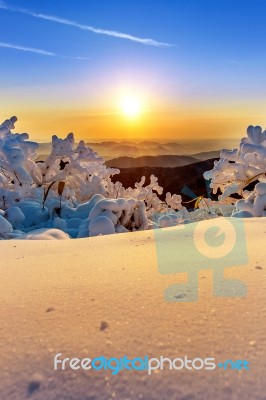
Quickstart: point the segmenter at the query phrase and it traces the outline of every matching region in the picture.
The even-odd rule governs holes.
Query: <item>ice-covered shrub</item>
[[[234,217],[250,217],[248,216],[255,217],[266,216],[266,182],[261,182],[256,184],[253,192],[249,193],[244,193],[244,199],[239,200],[236,204],[236,212],[232,213]]]
[[[158,178],[151,174],[150,179],[150,183],[146,186],[144,186],[146,179],[144,175],[139,182],[135,183],[135,188],[124,188],[120,182],[118,181],[114,183],[109,179],[107,189],[108,197],[113,198],[117,198],[132,199],[144,202],[146,207],[147,216],[150,217],[155,212],[159,212],[167,209],[166,203],[161,200],[158,196],[163,193],[163,189],[158,183]]]
[[[176,194],[172,195],[170,194],[172,193],[168,192],[166,194],[166,204],[172,208],[176,210],[178,210],[185,209],[185,208],[182,204],[182,200],[181,196]]]
[[[143,201],[132,199],[126,199],[120,198],[118,199],[103,199],[98,201],[89,213],[88,219],[83,222],[78,233],[78,237],[94,236],[100,234],[107,234],[116,232],[118,233],[136,230],[143,230],[148,229],[148,221],[145,204]]]
[[[107,168],[102,159],[82,141],[76,146],[75,146],[73,133],[68,134],[65,139],[60,139],[55,134],[52,138],[52,147],[51,152],[45,160],[36,162],[37,156],[36,151],[38,144],[34,142],[30,142],[28,134],[19,134],[11,132],[17,119],[11,116],[11,119],[6,121],[0,125],[0,188],[5,190],[5,193],[0,193],[2,203],[4,203],[6,198],[10,199],[9,191],[13,192],[17,191],[18,195],[24,198],[31,198],[44,203],[48,196],[53,197],[58,196],[58,191],[63,182],[64,200],[68,200],[74,203],[84,202],[89,199],[95,194],[106,194],[107,180],[113,175],[120,172],[117,169]]]
[[[219,200],[226,200],[233,203],[236,201],[229,196],[237,194],[244,198],[236,202],[236,210],[249,212],[255,216],[264,216],[266,207],[266,199],[264,191],[264,182],[266,182],[266,130],[262,132],[262,128],[258,126],[249,126],[247,130],[247,136],[242,139],[240,143],[239,148],[231,151],[222,149],[219,161],[215,161],[213,169],[204,173],[204,178],[211,181],[210,185],[215,195],[220,190],[222,194],[219,196]],[[253,191],[243,191],[249,184],[258,180],[261,182],[256,185]]]
[[[2,237],[9,235],[16,237],[30,238],[32,229],[57,229],[73,237],[82,237],[147,229],[152,225],[150,219],[154,214],[172,209],[179,210],[183,209],[180,196],[167,193],[165,202],[158,197],[164,192],[154,175],[150,175],[150,182],[145,186],[145,177],[135,184],[134,188],[124,188],[120,182],[112,182],[111,177],[119,172],[119,170],[107,167],[102,158],[82,141],[76,146],[72,132],[62,139],[54,135],[50,154],[43,160],[38,160],[36,152],[38,144],[29,140],[28,134],[11,133],[15,127],[16,117],[12,117],[0,124],[0,207],[2,219]]]
[[[74,137],[71,132],[65,139],[60,139],[55,134],[52,138],[52,148],[51,153],[44,161],[36,163],[39,173],[35,178],[35,183],[41,187],[46,187],[46,194],[47,190],[51,191],[50,197],[57,196],[61,185],[60,195],[63,200],[71,202],[73,205],[89,200],[95,194],[99,194],[106,195],[106,190],[108,179],[112,175],[119,173],[119,170],[106,167],[102,158],[101,158],[82,141],[75,147]],[[62,188],[62,182],[64,187]]]

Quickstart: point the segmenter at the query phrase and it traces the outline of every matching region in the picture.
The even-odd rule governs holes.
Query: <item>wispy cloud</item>
[[[22,51],[35,53],[38,54],[46,56],[56,56],[56,54],[52,52],[41,49],[34,48],[30,47],[22,46],[14,44],[4,42],[0,42],[0,47],[8,48]]]
[[[98,28],[88,25],[81,24],[77,22],[67,19],[61,18],[56,16],[39,13],[29,10],[23,8],[10,6],[4,2],[0,0],[0,8],[9,11],[16,12],[28,15],[37,18],[50,21],[61,24],[70,26],[75,27],[79,29],[92,32],[96,34],[104,35],[114,37],[116,38],[129,40],[135,42],[146,45],[158,47],[176,47],[175,45],[163,42],[148,38],[143,38],[135,36],[129,34],[116,31]]]
[[[11,43],[4,42],[0,42],[0,47],[12,49],[27,52],[29,52],[45,56],[56,57],[66,58],[71,59],[88,60],[88,58],[82,57],[74,57],[63,55],[57,54],[53,52],[42,49],[25,46],[15,44]]]

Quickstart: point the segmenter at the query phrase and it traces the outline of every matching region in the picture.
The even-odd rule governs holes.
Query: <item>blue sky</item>
[[[0,81],[1,89],[0,104],[3,112],[18,113],[26,117],[27,126],[31,125],[43,133],[47,132],[47,117],[54,124],[57,111],[57,126],[71,114],[73,119],[88,116],[96,112],[104,115],[113,112],[114,100],[121,88],[126,87],[128,91],[135,90],[147,98],[146,107],[149,112],[159,113],[162,130],[169,129],[169,137],[179,130],[181,119],[215,119],[238,118],[237,129],[243,128],[249,118],[258,119],[257,123],[264,123],[266,99],[264,94],[266,81],[265,68],[265,28],[266,2],[262,0],[218,0],[132,1],[98,0],[69,2],[61,0],[9,1],[1,2],[7,9],[0,8]],[[82,25],[129,34],[142,40],[147,38],[174,46],[147,45],[137,41],[99,34],[73,26],[34,17],[18,9],[28,9],[30,13],[40,13],[70,20]],[[54,56],[2,47],[8,44],[52,52]],[[103,129],[102,136],[109,120],[99,125],[94,122],[83,123],[96,130]],[[145,129],[152,135],[153,123],[149,128],[145,118]],[[173,129],[163,119],[171,117]],[[105,135],[110,136],[113,132],[107,130]],[[156,127],[155,136],[160,134]]]

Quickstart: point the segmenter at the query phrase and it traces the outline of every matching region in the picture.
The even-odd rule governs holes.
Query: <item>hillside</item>
[[[206,182],[203,176],[204,172],[213,168],[215,158],[210,160],[202,161],[184,166],[172,168],[152,167],[124,168],[120,169],[120,174],[112,177],[113,182],[120,181],[124,187],[134,187],[135,182],[139,182],[142,176],[144,176],[149,180],[150,175],[154,174],[158,179],[159,184],[165,189],[161,197],[164,198],[167,192],[181,194],[182,188],[186,185],[197,195],[203,195],[207,196],[206,186]],[[185,201],[191,199],[185,195],[182,195]]]
[[[190,156],[170,155],[163,155],[159,156],[144,156],[135,158],[126,156],[113,159],[106,162],[107,167],[125,168],[129,168],[144,167],[144,166],[151,167],[173,167],[182,166],[193,163],[199,161],[194,157]]]

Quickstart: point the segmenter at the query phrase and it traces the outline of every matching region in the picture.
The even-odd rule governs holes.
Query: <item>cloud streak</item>
[[[0,42],[0,47],[5,48],[17,50],[21,51],[34,53],[40,55],[54,57],[58,57],[72,59],[88,60],[88,58],[82,57],[74,57],[57,54],[53,52],[41,49],[24,46],[11,43],[4,42]]]
[[[153,39],[147,38],[143,38],[135,36],[129,34],[116,31],[98,28],[88,25],[81,24],[77,22],[67,19],[61,18],[56,16],[39,13],[29,10],[18,7],[14,7],[10,6],[4,2],[0,0],[0,8],[9,11],[16,12],[28,15],[37,18],[50,21],[61,24],[70,26],[86,31],[92,32],[96,34],[108,36],[131,41],[139,43],[145,45],[157,47],[176,47],[175,45],[158,41]]]
[[[29,52],[46,56],[56,56],[56,54],[52,52],[41,49],[34,48],[30,47],[22,46],[20,45],[3,42],[0,42],[0,47],[1,47],[18,50],[22,51]]]

